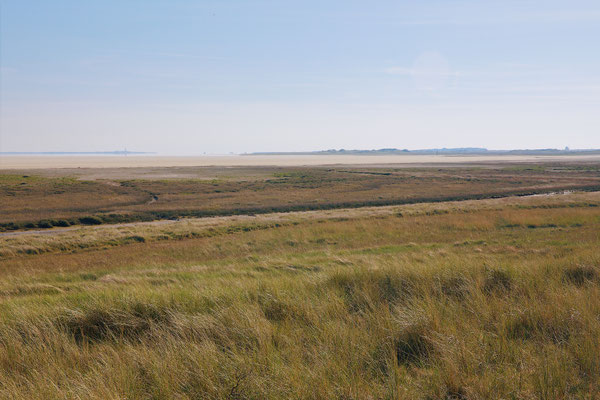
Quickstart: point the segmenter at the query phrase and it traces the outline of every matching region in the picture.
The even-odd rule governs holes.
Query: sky
[[[481,147],[492,149],[557,148],[600,148],[600,1],[519,0],[323,1],[209,0],[187,1],[128,0],[66,1],[0,0],[0,151],[101,151],[112,150],[149,151],[167,155],[219,154],[268,151],[304,151],[330,149]]]

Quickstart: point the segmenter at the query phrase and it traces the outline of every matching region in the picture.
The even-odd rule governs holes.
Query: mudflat
[[[109,168],[132,167],[174,167],[197,166],[307,166],[330,165],[380,165],[395,164],[399,165],[442,164],[448,163],[453,164],[499,162],[575,162],[579,161],[596,162],[600,161],[600,154],[581,155],[554,155],[550,156],[540,155],[440,155],[242,155],[220,156],[82,156],[32,156],[6,155],[0,156],[0,169],[34,169],[57,168]]]

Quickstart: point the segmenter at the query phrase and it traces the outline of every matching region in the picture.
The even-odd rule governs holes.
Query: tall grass
[[[0,396],[5,398],[28,399],[69,398],[112,399],[128,398],[251,399],[543,399],[598,398],[600,394],[600,248],[598,207],[516,208],[499,199],[494,206],[464,210],[448,208],[447,212],[389,213],[375,217],[349,213],[347,218],[296,218],[295,223],[197,238],[124,244],[73,253],[69,251],[13,256],[0,261],[4,277],[0,279],[2,318],[0,325]]]

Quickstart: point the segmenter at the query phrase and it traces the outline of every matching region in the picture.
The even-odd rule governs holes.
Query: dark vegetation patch
[[[547,223],[545,224],[527,224],[527,228],[531,229],[542,228],[555,228],[559,226],[553,223]]]
[[[385,340],[377,344],[373,349],[369,357],[366,361],[365,367],[369,369],[372,374],[376,376],[390,376],[398,364],[410,367],[425,367],[429,362],[433,360],[436,354],[436,349],[434,344],[431,339],[433,331],[432,325],[428,320],[413,316],[409,320],[396,323],[389,334],[385,336]]]
[[[573,284],[577,286],[583,286],[585,283],[597,281],[598,277],[598,273],[596,268],[592,266],[588,265],[576,265],[578,266],[567,267],[563,273],[563,281]]]
[[[93,273],[82,273],[78,276],[83,280],[86,281],[94,281],[98,279],[98,275],[97,275]]]
[[[330,277],[327,284],[341,290],[348,307],[350,311],[360,313],[371,311],[376,307],[383,305],[391,306],[406,300],[416,294],[416,278],[408,274],[398,273],[376,270],[378,271],[349,271],[339,272]]]
[[[127,242],[133,242],[144,243],[146,240],[143,236],[135,235],[131,236],[129,236],[124,239]]]
[[[447,388],[446,392],[442,398],[445,400],[468,400],[468,399],[465,388],[458,386],[460,387],[455,387]]]
[[[522,227],[522,225],[518,223],[503,223],[505,224],[501,224],[500,227],[505,228],[518,228]]]
[[[432,332],[431,325],[426,321],[419,320],[405,326],[398,332],[394,338],[393,343],[396,360],[398,364],[411,365],[423,365],[431,359],[435,353],[435,348],[433,343],[430,338]]]
[[[271,293],[264,292],[258,294],[256,300],[265,316],[270,321],[279,322],[288,319],[302,319],[301,312],[293,304],[283,300]]]
[[[542,310],[526,310],[509,316],[504,325],[504,327],[507,337],[516,340],[530,340],[535,339],[543,341],[550,341],[557,344],[564,344],[572,337],[581,333],[583,329],[576,316],[565,312],[555,310],[553,306]]]
[[[154,325],[168,325],[172,317],[168,310],[151,304],[135,302],[127,305],[122,309],[116,307],[108,308],[97,306],[81,309],[69,310],[60,315],[56,322],[57,326],[71,335],[78,343],[122,339],[135,341],[142,339],[145,334],[149,332]]]
[[[513,285],[513,280],[510,274],[506,270],[498,269],[491,269],[486,272],[483,287],[483,291],[487,294],[506,294],[512,289]]]
[[[436,294],[452,299],[458,300],[462,300],[472,291],[473,283],[469,279],[463,276],[452,276],[450,277],[438,277],[436,280],[437,285],[435,287]]]
[[[53,226],[53,224],[49,221],[40,221],[37,225],[38,228],[46,229],[47,228],[52,228]]]
[[[482,245],[486,245],[486,241],[482,240],[465,240],[467,241],[458,242],[454,243],[454,246],[459,247],[459,246]]]
[[[84,225],[99,225],[103,223],[103,220],[100,218],[96,216],[89,216],[85,217],[79,218],[79,223],[83,224]]]

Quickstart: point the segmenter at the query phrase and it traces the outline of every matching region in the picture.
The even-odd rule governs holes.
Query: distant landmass
[[[600,149],[526,149],[504,150],[489,150],[485,148],[469,147],[464,148],[448,148],[426,149],[410,150],[406,149],[388,148],[364,150],[331,149],[327,150],[303,152],[265,152],[245,153],[245,155],[391,155],[396,154],[401,155],[405,155],[409,154],[414,155],[466,155],[464,154],[473,155],[554,155],[595,154],[600,154]]]
[[[0,152],[0,155],[128,155],[153,154],[157,154],[154,152],[142,152],[123,150],[121,151],[111,151],[89,152]]]
[[[546,149],[525,149],[503,150],[490,150],[485,148],[471,147],[463,148],[444,148],[422,149],[413,150],[392,148],[373,149],[369,150],[359,149],[332,149],[316,151],[292,152],[261,152],[245,153],[239,154],[244,156],[259,155],[410,155],[521,155],[574,155],[589,154],[591,155],[600,154],[600,149],[554,149],[550,148]],[[155,152],[146,152],[122,150],[115,151],[79,152],[56,151],[54,152],[0,152],[0,155],[125,155],[143,155],[158,154]]]

